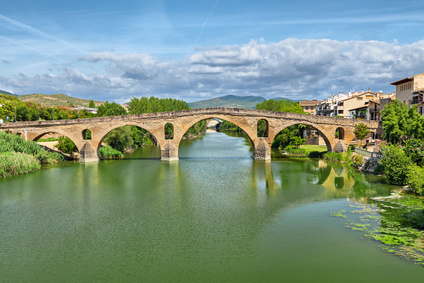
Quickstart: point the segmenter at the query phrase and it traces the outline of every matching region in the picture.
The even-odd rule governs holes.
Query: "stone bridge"
[[[6,131],[20,135],[26,139],[36,141],[46,134],[53,133],[69,137],[76,145],[80,153],[80,162],[99,161],[98,152],[104,138],[110,131],[119,127],[131,125],[140,127],[150,132],[155,138],[161,149],[161,159],[167,161],[178,160],[178,150],[180,142],[188,129],[199,121],[212,118],[226,120],[242,128],[250,139],[253,149],[253,158],[260,160],[271,160],[271,145],[278,132],[292,125],[303,124],[317,130],[325,141],[327,148],[329,152],[341,152],[345,151],[354,137],[353,131],[356,124],[361,123],[366,124],[371,132],[377,132],[378,121],[369,121],[291,113],[231,108],[205,108],[180,111],[151,113],[132,115],[65,120],[20,122],[0,124],[0,131]],[[265,137],[258,137],[257,130],[258,120],[266,120],[267,127]],[[174,130],[174,134],[172,138],[165,137],[165,127],[166,123],[172,123]],[[85,139],[85,130],[91,130],[91,140]],[[336,139],[336,129],[340,133]]]

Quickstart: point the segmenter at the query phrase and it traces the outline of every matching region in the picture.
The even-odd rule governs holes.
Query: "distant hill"
[[[240,108],[249,109],[255,109],[256,105],[263,102],[265,98],[257,96],[243,96],[227,95],[225,96],[189,103],[190,108],[202,108],[225,107]],[[285,98],[275,98],[275,100],[282,100],[280,99],[290,100]]]
[[[17,95],[3,90],[2,90],[0,90],[0,93],[8,95],[18,96]]]
[[[46,107],[68,107],[72,104],[74,107],[83,106],[88,107],[90,100],[73,97],[58,93],[59,94],[49,95],[39,94],[21,95],[20,100],[24,102],[32,102],[40,104]],[[96,106],[103,104],[103,102],[98,101],[94,101]]]

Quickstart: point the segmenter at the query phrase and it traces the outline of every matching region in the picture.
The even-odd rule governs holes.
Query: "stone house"
[[[369,119],[368,106],[368,102],[377,98],[379,94],[369,91],[365,91],[367,92],[356,93],[352,96],[339,101],[337,104],[337,115],[347,118],[359,118],[358,113],[361,113],[360,117],[364,119]]]
[[[317,104],[321,102],[322,101],[312,100],[313,101],[308,100],[304,100],[299,102],[300,105],[303,109],[303,111],[312,115],[316,115],[316,108]]]
[[[415,75],[390,83],[396,86],[396,98],[409,107],[417,106],[418,112],[422,115],[424,115],[424,108],[423,110],[424,105],[423,101],[424,93],[424,73],[419,74]]]

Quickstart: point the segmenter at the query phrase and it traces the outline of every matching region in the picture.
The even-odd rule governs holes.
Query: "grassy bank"
[[[63,156],[58,153],[53,153],[46,150],[35,142],[33,141],[27,141],[17,135],[12,135],[4,132],[0,132],[0,176],[3,177],[14,175],[23,174],[39,169],[41,164],[47,164],[56,163],[63,160]]]
[[[327,152],[327,147],[325,146],[313,145],[301,145],[297,148],[292,146],[287,146],[282,150],[280,150],[274,149],[272,153],[274,155],[271,157],[277,157],[275,158],[286,156],[306,157],[315,158],[322,158],[325,153]]]
[[[24,174],[40,169],[41,166],[38,160],[34,156],[23,153],[9,152],[7,153],[0,153],[0,176],[5,177],[15,175]]]

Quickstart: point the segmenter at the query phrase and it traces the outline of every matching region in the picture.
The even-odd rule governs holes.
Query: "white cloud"
[[[0,77],[0,86],[9,89],[20,89],[22,94],[35,92],[50,93],[59,91],[63,93],[72,93],[76,96],[105,100],[127,101],[133,96],[143,96],[174,97],[191,101],[197,98],[211,97],[229,94],[244,95],[259,95],[269,98],[282,96],[294,99],[310,99],[323,98],[331,94],[341,91],[366,89],[391,91],[390,82],[415,74],[424,72],[424,41],[403,45],[378,41],[350,41],[295,39],[288,39],[275,43],[266,43],[262,40],[250,42],[244,45],[220,46],[199,50],[184,60],[173,60],[165,61],[156,59],[148,54],[118,54],[110,52],[96,52],[80,58],[70,67],[63,68],[60,73],[28,76],[22,74],[12,77]],[[89,72],[90,68],[97,70]]]

